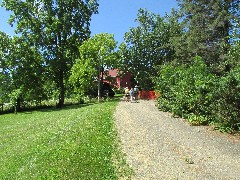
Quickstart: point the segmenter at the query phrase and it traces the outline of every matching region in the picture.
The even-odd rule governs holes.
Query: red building
[[[109,83],[110,85],[115,86],[113,87],[120,89],[118,88],[129,87],[130,89],[131,85],[131,78],[132,76],[130,72],[126,72],[120,71],[117,69],[111,69],[113,70],[109,70],[105,71],[103,78],[103,82]]]
[[[105,74],[103,77],[103,82],[108,83],[112,86],[113,86],[118,89],[120,88],[124,88],[126,87],[131,88],[131,81],[132,75],[130,72],[126,72],[120,71],[118,69],[114,69],[112,70],[108,70],[103,73]],[[139,96],[139,98],[144,99],[157,99],[160,94],[159,94],[154,91],[145,90],[141,90]]]

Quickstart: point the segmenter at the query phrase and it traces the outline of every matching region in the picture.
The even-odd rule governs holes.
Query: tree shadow
[[[79,103],[75,104],[65,104],[63,107],[59,108],[55,107],[57,106],[36,106],[31,108],[27,108],[21,109],[22,110],[17,113],[32,114],[32,112],[49,112],[60,111],[64,111],[76,109],[82,108],[98,104],[98,103],[105,103],[110,101],[111,102],[119,102],[120,100],[120,95],[118,98],[118,96],[116,97],[106,98],[102,100],[99,102],[96,100],[93,102],[81,103],[80,105]],[[11,110],[10,112],[10,110],[5,112],[0,112],[0,115],[7,114],[15,113]]]
[[[91,106],[97,103],[85,103],[83,104],[73,104],[65,105],[61,108],[54,107],[46,108],[36,110],[34,111],[44,112],[48,112],[63,111],[72,110],[82,108],[89,106]]]

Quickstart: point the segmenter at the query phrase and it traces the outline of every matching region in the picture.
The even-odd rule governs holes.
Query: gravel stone
[[[163,112],[159,111],[152,100],[141,100],[137,103],[133,103],[121,101],[116,108],[115,117],[115,121],[121,142],[121,144],[123,151],[126,155],[127,162],[134,171],[134,177],[131,178],[145,180],[164,179],[202,180],[206,179],[209,180],[213,179],[222,180],[240,180],[240,140],[239,136],[232,136],[213,131],[211,127],[203,126],[190,126],[186,120],[179,118],[173,118],[170,113]]]

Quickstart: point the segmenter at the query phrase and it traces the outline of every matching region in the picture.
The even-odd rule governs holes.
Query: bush
[[[238,66],[231,70],[226,76],[219,78],[219,80],[217,84],[217,88],[215,90],[215,96],[214,101],[211,106],[212,106],[213,113],[215,120],[215,121],[219,126],[218,128],[222,131],[226,131],[231,132],[236,130],[240,131],[240,66]]]
[[[159,76],[156,80],[156,89],[161,95],[158,99],[158,106],[161,110],[173,112],[175,115],[187,118],[192,125],[197,125],[213,123],[216,125],[219,130],[229,132],[240,131],[240,66],[237,66],[227,74],[221,77],[218,77],[211,74],[207,67],[200,57],[196,57],[194,63],[189,66],[183,65],[177,66],[172,63],[161,67]]]
[[[158,100],[159,106],[160,109],[170,111],[179,116],[184,117],[188,117],[189,114],[200,115],[204,118],[193,118],[197,120],[200,119],[202,120],[197,123],[202,124],[206,124],[204,117],[211,114],[210,104],[213,99],[213,90],[215,86],[215,78],[210,72],[200,57],[196,57],[194,63],[189,67],[185,65],[178,66],[171,64],[163,66],[160,72],[160,75],[156,82],[156,89],[161,95]]]
[[[116,94],[124,94],[124,88],[122,87],[120,88],[113,88],[113,90],[115,93]]]

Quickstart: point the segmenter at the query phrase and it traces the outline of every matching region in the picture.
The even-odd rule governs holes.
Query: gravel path
[[[157,109],[154,101],[146,101],[140,100],[139,103],[120,102],[116,110],[115,117],[117,129],[121,140],[123,152],[126,154],[127,161],[136,173],[132,179],[139,179],[143,180],[148,179],[182,179],[186,180],[191,179],[219,179],[232,179],[240,180],[240,141],[239,137],[235,137],[223,134],[212,130],[208,127],[198,126],[191,126],[185,121],[179,118],[172,118],[169,113],[162,112]]]

